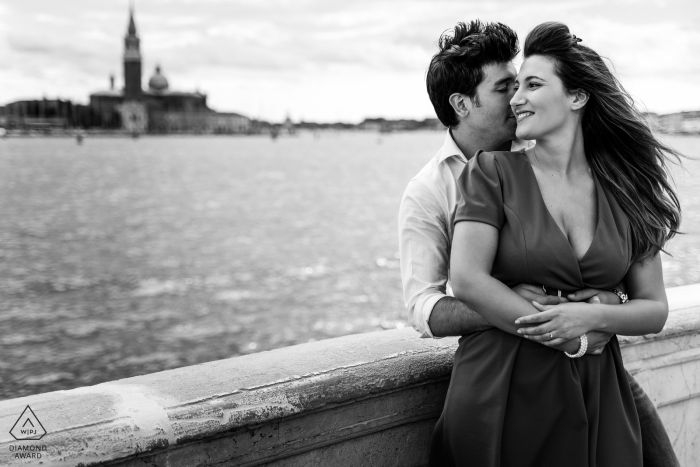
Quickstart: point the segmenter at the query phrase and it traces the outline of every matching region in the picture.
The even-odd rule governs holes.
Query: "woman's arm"
[[[622,305],[615,306],[601,305],[601,309],[595,329],[622,335],[640,335],[658,333],[664,328],[668,315],[668,303],[664,284],[662,264],[660,254],[656,255],[645,260],[632,264],[624,280],[629,294],[633,299]]]
[[[525,337],[538,341],[546,345],[556,345],[560,339],[567,340],[593,330],[622,335],[641,335],[661,332],[668,316],[668,306],[663,279],[662,265],[659,253],[653,257],[632,264],[624,280],[630,294],[634,299],[622,305],[613,305],[568,303],[552,307],[541,307],[544,311],[536,315],[524,317],[517,320],[516,325],[526,325],[521,331]],[[556,338],[552,340],[547,340],[551,331]]]
[[[455,297],[474,310],[494,326],[506,332],[518,335],[515,320],[524,316],[538,314],[538,310],[530,303],[504,284],[490,275],[498,244],[499,230],[495,227],[486,223],[467,221],[455,224],[452,244],[450,269],[452,286]],[[579,345],[578,339],[567,342],[560,342],[557,348],[571,352],[576,352]]]

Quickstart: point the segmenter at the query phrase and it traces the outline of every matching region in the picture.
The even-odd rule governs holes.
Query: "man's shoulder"
[[[406,189],[406,193],[421,193],[437,195],[439,193],[444,193],[448,186],[455,183],[455,175],[459,174],[464,166],[463,162],[457,160],[453,161],[444,160],[440,161],[437,156],[433,156],[409,182]],[[449,164],[459,164],[454,173]]]

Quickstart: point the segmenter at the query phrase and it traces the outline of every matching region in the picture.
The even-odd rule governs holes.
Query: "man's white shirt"
[[[461,197],[461,193],[457,186],[457,181],[468,160],[454,141],[448,128],[443,146],[438,152],[409,183],[402,198],[398,219],[399,229],[401,274],[403,286],[403,294],[410,324],[425,338],[435,337],[430,329],[428,322],[435,304],[445,296],[452,296],[449,280],[450,251],[453,234],[455,211]],[[513,149],[525,148],[528,142],[513,141]]]

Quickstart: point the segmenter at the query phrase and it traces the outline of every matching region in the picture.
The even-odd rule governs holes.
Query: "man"
[[[461,196],[456,182],[467,161],[479,150],[493,151],[517,149],[525,143],[515,140],[516,122],[509,104],[514,92],[515,68],[512,61],[519,51],[516,33],[501,23],[484,24],[473,20],[469,25],[459,23],[452,34],[443,34],[439,41],[439,51],[432,58],[426,77],[428,93],[438,118],[448,128],[443,147],[409,183],[402,199],[399,215],[399,229],[402,281],[409,322],[425,338],[456,336],[482,331],[492,327],[487,321],[451,295],[449,287],[449,263],[455,211]],[[628,375],[641,423],[645,466],[679,466],[665,430],[652,403],[634,379]],[[566,297],[545,295],[540,286],[522,284],[513,289],[525,299],[547,305],[555,305],[567,300],[620,304],[623,293],[586,289]],[[598,332],[590,332],[588,354],[600,354],[612,335]]]

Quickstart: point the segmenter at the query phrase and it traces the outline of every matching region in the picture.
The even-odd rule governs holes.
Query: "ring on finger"
[[[552,332],[549,332],[549,340],[550,340],[554,339],[553,334]]]

